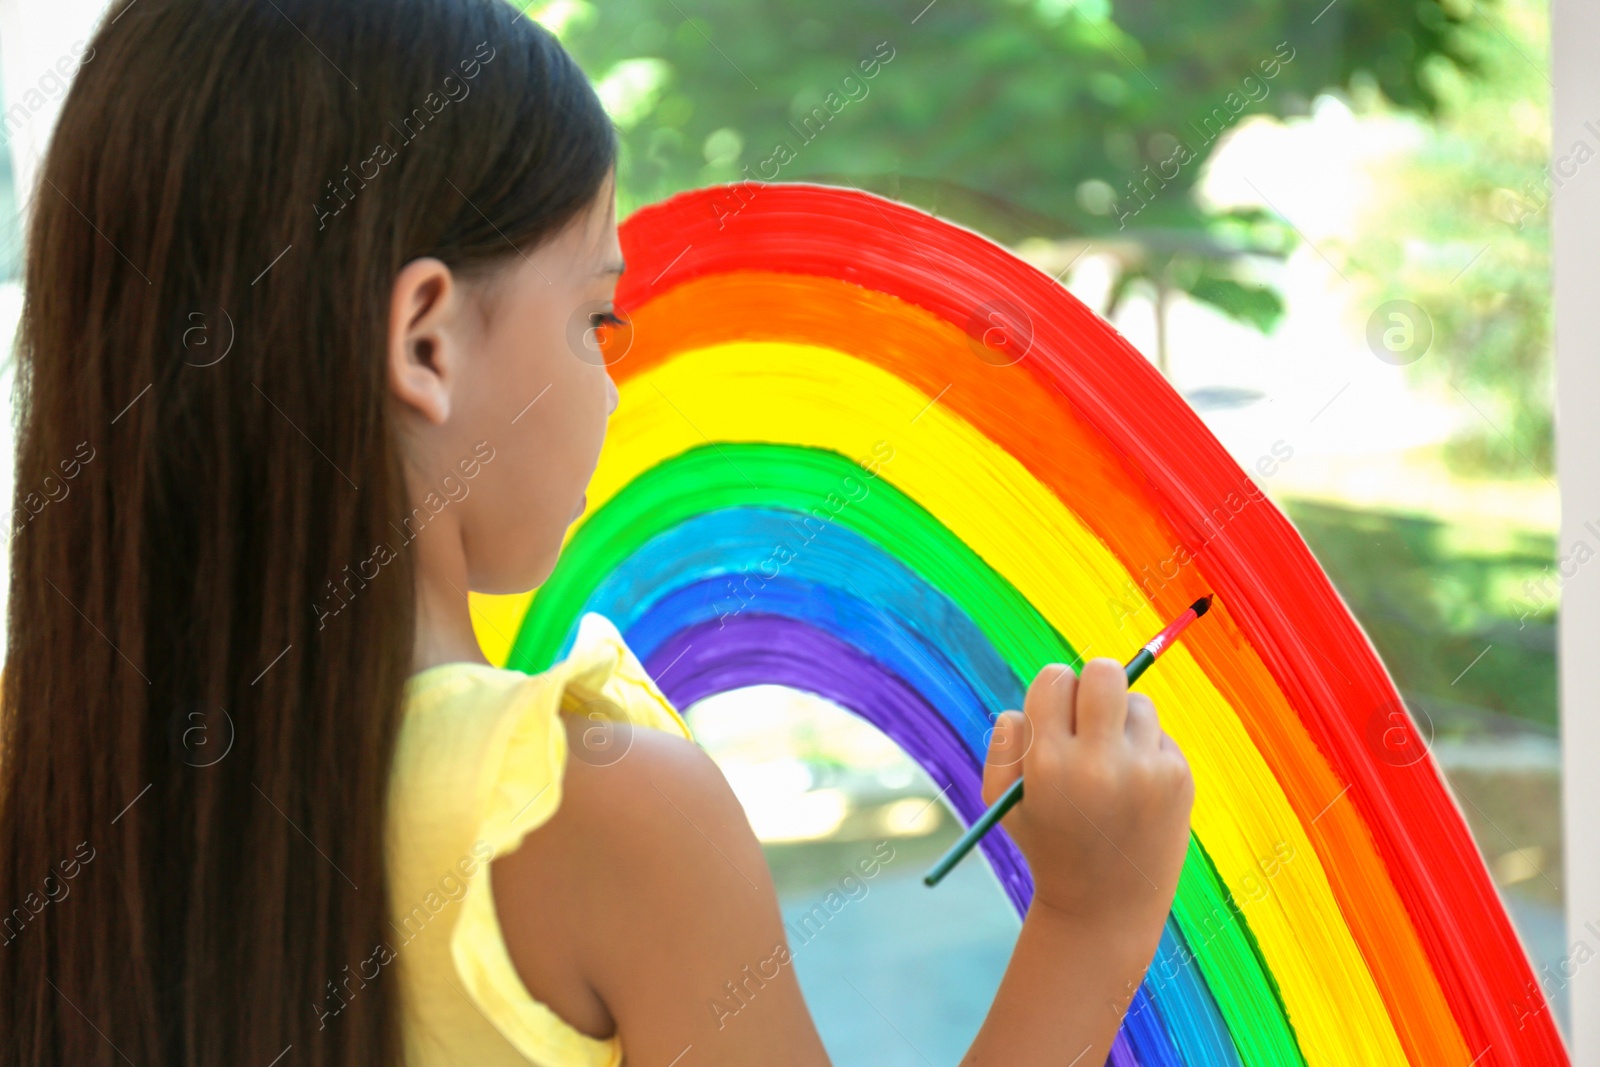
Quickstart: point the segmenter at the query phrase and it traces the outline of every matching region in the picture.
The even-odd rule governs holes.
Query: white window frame
[[[1584,124],[1600,125],[1600,66],[1593,57],[1600,44],[1600,5],[1593,0],[1551,0],[1553,90],[1552,178],[1563,181],[1552,201],[1556,382],[1556,458],[1561,500],[1561,533],[1557,555],[1569,554],[1582,539],[1594,539],[1583,524],[1600,518],[1600,304],[1594,291],[1600,284],[1600,178],[1587,170],[1567,177],[1573,146],[1580,141],[1595,148],[1595,137]],[[1558,633],[1566,912],[1569,949],[1584,941],[1589,951],[1573,954],[1574,965],[1600,949],[1590,928],[1600,928],[1600,606],[1600,577],[1585,566],[1562,584]],[[1578,966],[1568,985],[1571,1062],[1582,1065],[1600,1064],[1600,967]]]

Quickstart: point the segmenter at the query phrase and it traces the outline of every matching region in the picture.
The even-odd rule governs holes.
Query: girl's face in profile
[[[481,284],[465,282],[437,260],[413,260],[397,275],[391,309],[390,385],[402,408],[401,422],[414,527],[458,529],[470,590],[492,594],[522,593],[542,583],[553,570],[567,528],[583,511],[585,489],[598,461],[608,418],[619,400],[596,343],[594,325],[611,307],[622,261],[615,217],[614,176],[609,174],[591,207],[533,253],[514,256],[502,273]]]

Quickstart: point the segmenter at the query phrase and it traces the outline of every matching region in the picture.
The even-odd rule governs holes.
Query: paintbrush
[[[987,831],[1000,821],[1023,797],[1023,779],[1019,776],[983,814],[976,820],[924,877],[925,886],[935,886],[970,852]],[[1165,649],[1172,646],[1181,632],[1192,622],[1208,610],[1213,596],[1208,594],[1195,602],[1136,652],[1125,668],[1128,685],[1132,685]]]

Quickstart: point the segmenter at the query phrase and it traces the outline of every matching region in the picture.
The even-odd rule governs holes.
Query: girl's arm
[[[1035,880],[1035,895],[995,1001],[963,1064],[1098,1065],[1105,1061],[1116,1031],[1156,951],[1187,849],[1194,784],[1185,758],[1160,727],[1153,703],[1142,693],[1128,693],[1124,667],[1110,658],[1086,662],[1080,678],[1063,665],[1046,666],[1030,686],[1023,713],[1005,712],[998,721],[984,776],[983,798],[990,803],[1022,772],[1027,783],[1024,799],[1002,822],[1024,852]]]
[[[739,803],[708,756],[681,738],[641,728],[625,757],[606,767],[570,759],[558,814],[490,868],[497,908],[512,958],[529,991],[583,1031],[600,1037],[620,1032],[630,1067],[729,1067],[757,1062],[783,1067],[820,1067],[829,1063],[796,982],[770,873]],[[1004,823],[1027,857],[1035,879],[1035,897],[999,991],[964,1064],[1052,1067],[1099,1065],[1156,948],[1186,850],[1193,787],[1184,758],[1161,730],[1148,698],[1127,694],[1123,668],[1112,659],[1086,663],[1081,679],[1060,664],[1045,668],[1030,687],[1023,710],[999,718],[985,773],[984,796],[991,801],[1019,773],[1027,774],[1027,795]],[[569,735],[577,752],[585,722],[569,720]]]
[[[662,731],[636,727],[625,756],[602,767],[578,758],[589,721],[573,715],[566,719],[570,749],[560,806],[551,820],[527,836],[519,850],[490,864],[496,907],[513,961],[532,995],[593,1037],[620,1033],[628,1067],[699,1067],[758,1063],[782,1067],[823,1067],[829,1062],[797,984],[770,871],[743,809],[715,763],[696,744]]]

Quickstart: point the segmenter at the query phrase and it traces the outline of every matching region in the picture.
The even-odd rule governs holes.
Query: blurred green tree
[[[683,189],[742,178],[848,184],[917,205],[1010,244],[1025,238],[1104,240],[1122,266],[1111,300],[1148,281],[1159,295],[1180,291],[1266,330],[1283,312],[1278,293],[1252,279],[1247,260],[1285,255],[1295,240],[1293,230],[1266,210],[1207,211],[1192,195],[1206,158],[1243,114],[1295,115],[1318,93],[1364,79],[1397,106],[1431,113],[1441,102],[1427,72],[1439,65],[1470,75],[1477,61],[1462,32],[1487,0],[1218,0],[1189,4],[1134,0],[939,0],[884,4],[719,0],[534,1],[527,12],[554,30],[595,81],[623,136],[618,210],[626,211]]]
[[[1418,126],[1416,143],[1386,169],[1351,247],[1353,274],[1367,288],[1371,307],[1392,299],[1410,300],[1427,312],[1433,331],[1432,347],[1407,370],[1463,410],[1467,418],[1443,454],[1452,467],[1464,473],[1553,478],[1553,389],[1550,216],[1561,185],[1578,177],[1600,151],[1600,105],[1581,141],[1559,147],[1551,167],[1548,3],[1544,0],[1505,0],[1495,18],[1474,20],[1458,36],[1478,76],[1466,77],[1449,65],[1429,66],[1423,76],[1437,105],[1431,121]],[[1371,115],[1392,112],[1393,107],[1374,97],[1361,109]]]

